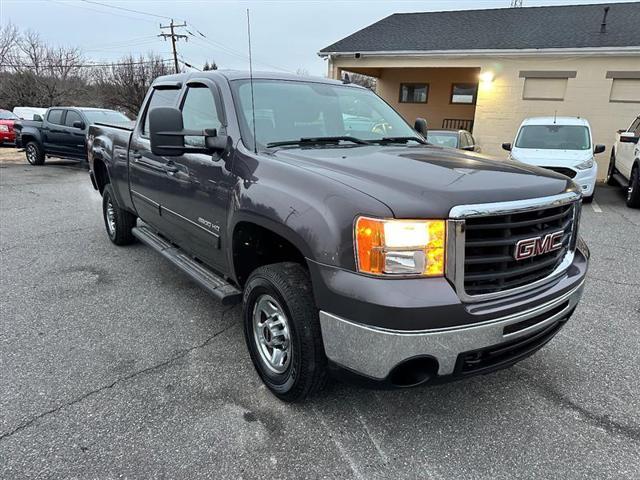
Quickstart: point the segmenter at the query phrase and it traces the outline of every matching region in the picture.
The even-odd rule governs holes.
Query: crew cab
[[[620,130],[617,132],[615,145],[613,146],[608,170],[606,180],[609,185],[616,186],[620,185],[627,187],[627,195],[626,202],[629,207],[636,208],[640,208],[640,115],[638,115],[626,130]]]
[[[588,250],[578,233],[582,192],[568,177],[519,162],[496,160],[479,154],[426,144],[426,121],[418,118],[413,127],[374,93],[362,87],[331,80],[267,73],[253,74],[216,70],[159,77],[151,86],[134,127],[96,125],[89,128],[88,152],[92,185],[102,196],[102,213],[108,238],[118,246],[140,240],[166,258],[224,304],[242,303],[242,321],[247,346],[258,375],[274,394],[285,401],[298,401],[320,390],[330,373],[385,386],[405,387],[463,378],[505,368],[535,352],[553,338],[572,315],[581,296],[588,264]],[[352,121],[356,104],[359,121]]]
[[[565,175],[572,179],[581,188],[584,203],[589,203],[594,199],[597,176],[597,164],[593,155],[604,152],[606,147],[602,145],[593,145],[591,127],[586,119],[578,117],[555,117],[534,117],[525,119],[519,127],[514,144],[504,142],[501,147],[510,152],[510,159],[548,169]]]
[[[80,107],[50,107],[46,112],[42,121],[34,120],[17,120],[16,125],[16,143],[18,147],[24,147],[27,161],[33,165],[43,165],[46,157],[53,156],[68,159],[87,160],[86,143],[86,136],[90,124],[103,122],[126,125],[131,123],[130,119],[120,112],[104,109]]]

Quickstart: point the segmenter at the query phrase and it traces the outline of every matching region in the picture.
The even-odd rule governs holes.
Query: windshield
[[[132,121],[123,114],[119,112],[110,110],[86,110],[82,113],[84,113],[90,123],[101,123],[122,124],[126,124]]]
[[[371,91],[354,87],[321,83],[278,80],[254,80],[255,118],[255,130],[259,146],[303,139],[327,137],[350,137],[362,140],[380,140],[391,137],[418,137],[416,133],[394,110]],[[243,138],[247,146],[253,148],[253,133],[251,88],[248,80],[231,81]]]
[[[19,117],[9,111],[1,110],[0,113],[0,120],[19,120]]]
[[[432,144],[441,146],[457,148],[458,144],[458,134],[453,132],[436,132],[428,131],[427,136],[427,141]]]
[[[515,146],[518,148],[541,149],[587,150],[591,148],[589,131],[586,126],[564,125],[528,125],[522,127],[518,135]]]

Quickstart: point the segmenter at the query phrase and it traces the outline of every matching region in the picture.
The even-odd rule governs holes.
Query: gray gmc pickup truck
[[[269,389],[284,401],[298,401],[320,390],[330,373],[385,387],[405,387],[457,379],[505,368],[535,352],[555,336],[574,312],[583,290],[589,253],[578,233],[582,194],[568,177],[531,166],[426,144],[426,121],[418,119],[412,129],[386,102],[367,89],[335,81],[266,74],[214,71],[172,75],[157,79],[147,94],[135,127],[91,125],[87,139],[91,181],[103,198],[103,215],[107,233],[115,245],[126,245],[138,239],[159,252],[226,305],[241,302],[245,339],[256,370]]]

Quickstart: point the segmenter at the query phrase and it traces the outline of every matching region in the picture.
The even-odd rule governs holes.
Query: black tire
[[[640,167],[636,164],[632,169],[629,181],[626,203],[628,207],[635,208],[640,208]]]
[[[43,165],[45,161],[45,155],[43,150],[41,146],[35,141],[29,141],[25,147],[25,152],[27,161],[32,165]]]
[[[136,226],[137,217],[129,212],[120,208],[117,203],[111,185],[107,184],[104,188],[103,193],[103,203],[102,201],[104,223],[109,238],[114,244],[122,246],[130,244],[134,242],[135,238],[132,233],[132,228]],[[109,225],[112,220],[113,224]]]
[[[613,176],[616,171],[615,166],[615,151],[612,149],[609,166],[608,168],[607,175],[605,181],[608,185],[613,186],[619,186],[619,184],[615,178]]]
[[[589,204],[592,203],[595,195],[595,189],[594,192],[591,196],[585,197],[582,198],[582,202],[585,204]]]
[[[301,265],[294,263],[278,263],[257,268],[250,276],[245,286],[243,301],[243,318],[245,338],[253,364],[262,380],[272,393],[282,400],[288,402],[301,401],[322,389],[326,383],[327,375],[327,361],[324,350],[318,313],[313,299],[311,282],[308,273]],[[262,342],[263,347],[258,346],[260,331],[267,332],[268,327],[254,328],[254,314],[261,319],[261,306],[265,301],[273,307],[275,302],[275,307],[284,314],[288,340],[281,372],[275,371],[261,351],[269,348]],[[269,318],[278,320],[283,317],[277,315]],[[276,335],[268,334],[272,341],[276,339]],[[282,334],[280,342],[287,337]],[[286,331],[283,327],[280,332]]]

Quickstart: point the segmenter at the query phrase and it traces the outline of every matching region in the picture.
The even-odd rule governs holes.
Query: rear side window
[[[53,109],[55,110],[50,110],[47,117],[48,122],[61,125],[62,123],[62,118],[64,111],[65,110],[59,109]]]
[[[67,113],[65,120],[65,126],[73,127],[74,122],[82,122],[82,119],[79,113],[75,112],[77,111],[68,110]]]
[[[149,129],[149,118],[148,113],[152,108],[166,106],[174,106],[180,90],[178,89],[154,89],[151,97],[146,108],[142,134],[147,136]]]
[[[184,100],[182,108],[184,128],[188,130],[220,129],[221,125],[218,115],[214,98],[208,87],[204,86],[195,86],[188,89]],[[191,146],[204,146],[204,137],[200,136],[185,136],[185,144]]]

